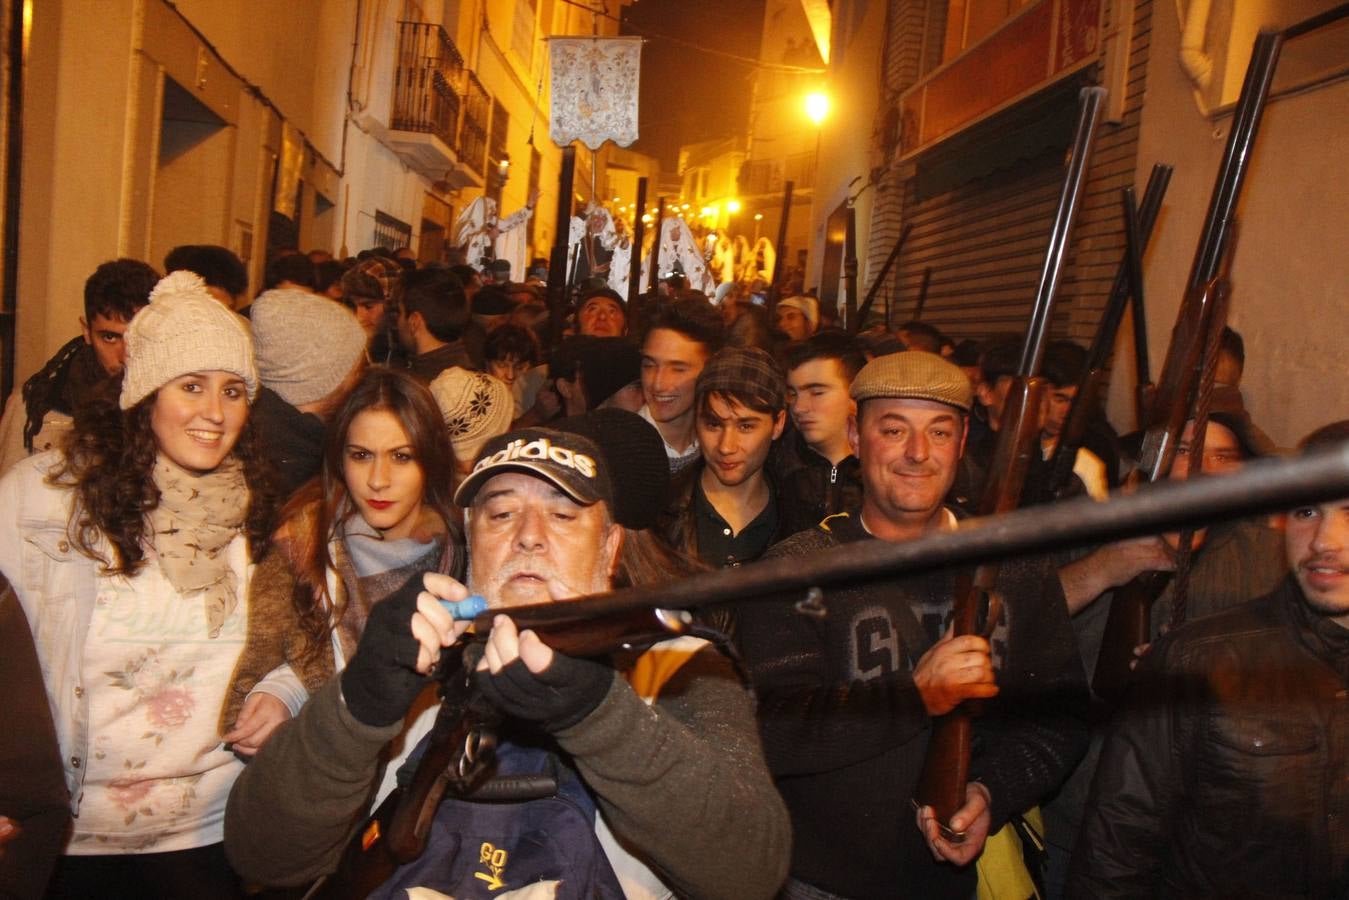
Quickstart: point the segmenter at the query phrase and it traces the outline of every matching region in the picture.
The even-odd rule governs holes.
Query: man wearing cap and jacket
[[[1086,686],[1057,579],[1047,561],[1016,560],[1003,563],[997,585],[1004,607],[989,639],[973,635],[951,638],[948,628],[958,577],[970,572],[946,571],[881,579],[830,590],[823,598],[829,612],[822,620],[799,614],[791,603],[747,602],[735,606],[736,637],[759,695],[759,716],[767,760],[790,811],[794,828],[792,869],[786,898],[969,898],[976,890],[975,858],[985,849],[986,838],[1054,789],[1079,757],[1086,743]],[[873,537],[898,543],[956,527],[956,516],[943,502],[955,475],[966,435],[972,388],[964,372],[934,354],[912,351],[877,357],[860,371],[849,390],[859,409],[849,423],[849,439],[860,462],[864,490],[860,513],[836,515],[770,549],[768,558],[787,558]],[[946,825],[965,836],[961,844],[943,837],[928,806],[914,816],[911,807],[934,719],[969,699],[982,699],[964,804]]]
[[[499,896],[517,888],[566,881],[567,897],[772,897],[784,879],[790,838],[786,813],[765,768],[749,695],[728,661],[704,641],[686,636],[657,644],[633,660],[587,661],[553,652],[531,631],[518,632],[508,613],[514,605],[556,602],[609,589],[618,568],[625,529],[614,522],[613,480],[603,453],[584,435],[544,429],[523,429],[490,441],[454,501],[467,510],[468,585],[445,576],[425,575],[426,593],[416,581],[374,609],[352,662],[266,743],[232,792],[226,825],[227,853],[245,879],[269,885],[294,885],[333,870],[343,846],[364,815],[386,742],[396,735],[438,656],[465,632],[445,608],[477,594],[499,613],[488,636],[465,654],[478,690],[503,714],[501,771],[553,771],[568,818],[498,839],[486,839],[478,826],[494,815],[524,827],[547,799],[505,806],[450,799],[439,807],[422,857],[402,867],[375,896],[397,896],[422,889],[456,897]]]
[[[1193,620],[1211,616],[1274,590],[1288,573],[1281,534],[1263,517],[1218,522],[1197,531],[1188,576],[1186,619]],[[1103,545],[1061,566],[1059,574],[1085,670],[1090,676],[1096,669],[1115,589],[1150,571],[1171,571],[1175,566],[1177,535],[1149,536]],[[1052,800],[1043,807],[1049,863],[1047,876],[1052,889],[1066,878],[1069,858],[1088,810],[1088,794],[1103,744],[1104,731],[1096,728],[1086,755]],[[1245,461],[1265,454],[1235,389],[1219,385],[1214,388],[1201,465],[1205,475],[1223,475],[1238,471]],[[1176,579],[1170,579],[1153,603],[1151,634],[1154,639],[1171,626]],[[1193,424],[1186,424],[1169,477],[1177,481],[1190,476]]]

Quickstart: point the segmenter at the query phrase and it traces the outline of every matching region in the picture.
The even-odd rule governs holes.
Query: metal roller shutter
[[[1022,332],[1026,327],[1062,179],[1061,155],[1052,153],[1018,165],[1013,170],[997,172],[921,202],[914,197],[917,178],[905,182],[905,220],[914,226],[897,267],[892,296],[897,298],[891,320],[896,327],[912,317],[926,266],[933,270],[922,319],[957,340],[1002,331]]]

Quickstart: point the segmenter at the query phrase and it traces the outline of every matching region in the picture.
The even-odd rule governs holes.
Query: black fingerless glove
[[[555,653],[552,662],[542,672],[535,674],[517,657],[496,675],[475,669],[480,653],[475,646],[465,653],[465,665],[472,663],[474,680],[482,694],[507,716],[536,723],[545,731],[554,733],[580,722],[602,702],[615,676],[613,668],[603,664]]]
[[[342,694],[352,715],[367,726],[384,727],[400,721],[429,679],[415,671],[420,644],[411,632],[411,621],[416,609],[417,597],[423,589],[421,575],[415,575],[393,595],[376,604],[372,609],[355,652],[341,675]]]

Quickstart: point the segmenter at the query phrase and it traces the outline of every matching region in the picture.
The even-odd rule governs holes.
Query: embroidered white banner
[[[638,138],[638,111],[641,37],[554,37],[549,39],[551,66],[551,111],[550,138],[563,148],[577,139],[593,150],[597,150],[607,139],[626,148]]]

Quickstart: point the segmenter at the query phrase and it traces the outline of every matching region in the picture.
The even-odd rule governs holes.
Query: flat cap
[[[714,354],[707,362],[696,380],[695,395],[699,404],[708,393],[719,393],[748,398],[751,402],[773,410],[782,410],[785,406],[786,383],[780,367],[768,353],[758,348],[726,347]]]
[[[938,355],[921,351],[906,351],[877,357],[865,365],[852,382],[850,395],[857,402],[875,398],[896,399],[917,399],[941,402],[967,412],[971,409],[972,387],[969,379],[962,370]]]

